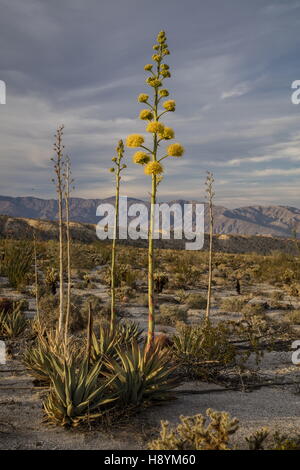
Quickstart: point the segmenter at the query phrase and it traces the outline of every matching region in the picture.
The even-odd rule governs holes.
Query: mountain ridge
[[[233,209],[229,209],[223,206],[215,206],[213,207],[215,233],[224,234],[255,235],[265,235],[278,237],[291,237],[294,230],[300,231],[300,209],[291,206],[273,205],[267,206],[257,205],[240,207]],[[57,201],[54,199],[45,199],[32,196],[26,196],[16,197],[0,195],[0,214],[15,217],[20,217],[44,220],[57,220]],[[94,224],[100,220],[96,215],[96,208],[101,203],[114,203],[114,197],[98,199],[72,197],[70,200],[70,219],[76,222]],[[184,204],[193,203],[202,203],[199,201],[184,199],[180,199],[167,202],[170,206],[175,203],[183,207]],[[128,197],[128,206],[137,203],[142,203],[149,207],[149,202],[139,199]],[[208,208],[205,202],[205,231],[208,231]]]

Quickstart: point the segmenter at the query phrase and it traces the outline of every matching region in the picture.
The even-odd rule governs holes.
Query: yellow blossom
[[[165,78],[170,78],[171,76],[170,72],[167,70],[162,70],[161,72],[161,76]]]
[[[141,146],[144,142],[144,138],[142,135],[138,134],[132,134],[127,137],[126,142],[127,147],[137,147]]]
[[[150,122],[147,126],[146,131],[152,133],[157,133],[162,134],[164,130],[164,125],[162,123],[155,121],[154,122]]]
[[[146,175],[158,175],[162,173],[163,173],[163,167],[159,162],[155,161],[153,162],[151,162],[146,165],[144,171]]]
[[[153,64],[147,64],[144,66],[144,70],[147,71],[151,71],[153,67]]]
[[[164,31],[160,31],[157,37],[157,42],[162,43],[166,40],[166,33]]]
[[[173,139],[175,135],[174,132],[174,130],[170,127],[165,127],[163,133],[159,134],[159,137],[163,139],[168,140]]]
[[[153,61],[160,62],[158,61],[162,58],[161,57],[159,54],[153,54],[152,56],[152,60],[155,60]]]
[[[165,97],[169,96],[169,94],[168,90],[164,89],[163,89],[159,90],[159,92],[160,96]]]
[[[139,95],[138,98],[138,102],[147,102],[148,98],[149,100],[149,95],[143,93]]]
[[[133,161],[134,163],[143,165],[149,163],[150,159],[150,156],[146,153],[142,151],[137,151],[133,156]]]
[[[142,111],[141,109],[140,116],[139,114],[140,119],[145,120],[152,120],[153,118],[153,113],[148,109],[143,109]]]
[[[176,157],[180,157],[183,155],[184,151],[184,149],[182,145],[178,143],[174,143],[169,146],[167,150],[167,154],[170,156]]]
[[[168,100],[163,103],[163,107],[168,111],[175,111],[176,104],[175,100]]]
[[[156,88],[160,87],[162,85],[161,81],[153,77],[148,77],[146,80],[146,82],[148,85],[153,87]]]

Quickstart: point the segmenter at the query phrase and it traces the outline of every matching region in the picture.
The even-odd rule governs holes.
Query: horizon
[[[231,208],[219,204],[213,203],[213,207],[222,207],[225,209],[233,210],[251,207],[281,207],[289,209],[296,209],[300,210],[300,207],[278,204],[271,204],[267,205],[263,204],[244,205]],[[203,204],[208,204],[206,200],[196,199],[181,198],[177,199],[162,199],[161,195],[158,198],[158,203],[162,203],[166,202],[166,203],[182,201],[193,202]],[[30,198],[37,199],[45,201],[57,201],[56,197],[45,198],[34,195],[24,196],[11,196],[0,194],[0,198]],[[113,199],[116,197],[113,195],[101,198],[92,198],[75,196],[71,196],[70,200],[74,199],[87,200],[104,200]],[[124,195],[120,195],[120,198],[125,197],[129,199],[135,199],[146,203],[150,201],[146,199]],[[7,215],[5,214],[0,214],[1,215]]]
[[[132,0],[113,0],[103,8],[96,0],[88,0],[84,5],[70,0],[59,1],[29,0],[25,5],[19,0],[1,0],[0,36],[3,46],[0,53],[0,79],[6,83],[7,100],[5,105],[0,104],[1,174],[1,192],[13,197],[32,192],[43,198],[55,198],[55,189],[51,182],[51,163],[53,136],[58,125],[65,123],[64,143],[71,158],[75,187],[74,197],[95,198],[111,192],[111,179],[108,170],[118,139],[142,129],[143,125],[138,119],[140,108],[136,98],[138,93],[146,91],[144,64],[150,61],[153,42],[159,29],[166,29],[171,53],[169,58],[172,74],[168,87],[177,104],[177,111],[166,120],[175,127],[176,137],[186,148],[184,158],[167,163],[167,175],[160,187],[160,197],[165,200],[182,198],[203,200],[205,192],[204,183],[207,169],[215,174],[216,205],[232,208],[254,205],[280,205],[297,208],[299,196],[300,154],[299,107],[291,103],[292,83],[300,78],[298,63],[300,12],[300,1],[256,0],[249,2],[213,0],[209,3],[189,0],[190,7],[170,0],[161,1],[159,18],[149,2]],[[145,198],[149,188],[149,181],[131,161],[132,152],[126,148],[127,169],[122,185],[129,197]],[[36,25],[32,29],[32,17]]]

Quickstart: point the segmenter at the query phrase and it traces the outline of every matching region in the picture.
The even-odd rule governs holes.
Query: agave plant
[[[37,380],[47,383],[50,383],[50,378],[54,371],[58,369],[62,374],[63,366],[63,360],[71,355],[79,357],[81,353],[76,344],[70,340],[65,344],[61,342],[57,342],[55,331],[49,331],[49,332],[38,335],[37,342],[34,346],[25,350],[23,357],[23,361],[30,372]]]
[[[91,358],[93,362],[97,361],[105,357],[116,357],[116,350],[117,346],[121,344],[120,339],[116,334],[116,333],[111,331],[107,325],[101,325],[99,329],[99,338],[97,338],[94,332],[92,333],[91,350]]]
[[[143,340],[142,335],[143,331],[136,322],[128,321],[124,322],[126,323],[120,323],[118,324],[116,334],[119,338],[122,345],[128,345],[135,341],[139,343]]]
[[[27,321],[25,316],[21,309],[20,305],[17,305],[14,309],[12,313],[5,313],[3,310],[0,314],[0,328],[2,335],[11,338],[19,336],[25,329],[27,324]]]
[[[156,347],[146,352],[144,346],[140,346],[137,342],[133,342],[127,350],[122,349],[118,349],[116,359],[112,358],[107,361],[105,365],[109,372],[104,374],[108,377],[115,377],[112,385],[117,394],[122,405],[133,405],[138,406],[144,402],[159,401],[170,398],[170,390],[178,385],[178,379],[173,375],[175,367],[170,366],[170,356]]]
[[[58,365],[57,371],[51,375],[51,389],[49,394],[44,403],[44,408],[47,420],[62,426],[78,426],[81,422],[94,420],[99,417],[106,411],[108,406],[116,400],[116,396],[112,395],[110,389],[110,383],[115,379],[105,380],[99,385],[99,364],[97,361],[90,369],[88,360],[86,359],[79,364],[75,357],[71,356],[68,360],[64,359],[62,371]]]

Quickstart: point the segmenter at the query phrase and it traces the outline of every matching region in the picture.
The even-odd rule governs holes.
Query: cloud
[[[177,141],[182,142],[186,149],[184,159],[165,161],[166,175],[158,191],[162,198],[173,199],[178,196],[199,199],[204,197],[204,182],[206,170],[214,170],[218,204],[236,206],[246,202],[298,204],[296,179],[300,152],[299,108],[290,103],[291,82],[299,78],[298,53],[300,43],[297,11],[300,2],[292,1],[285,5],[275,0],[254,0],[243,4],[238,0],[202,2],[189,0],[189,9],[184,2],[161,1],[159,17],[152,3],[142,0],[112,0],[108,2],[69,0],[29,0],[25,3],[20,0],[2,0],[0,23],[1,50],[0,55],[1,71],[0,78],[7,82],[7,104],[0,107],[1,183],[0,194],[54,196],[50,160],[55,129],[60,122],[65,124],[65,146],[71,157],[76,186],[76,194],[85,197],[103,197],[112,195],[112,181],[107,170],[117,141],[132,132],[144,132],[144,124],[137,118],[140,108],[136,98],[140,92],[147,91],[143,66],[149,60],[156,31],[166,28],[171,54],[168,58],[172,74],[167,86],[177,103],[177,113],[164,117],[167,124],[174,126]],[[131,161],[132,152],[127,150],[128,167],[122,190],[132,196],[148,198],[149,180]]]
[[[250,91],[250,87],[249,84],[245,83],[243,83],[238,85],[229,91],[225,92],[222,92],[221,97],[221,99],[226,99],[243,96],[244,95]]]

